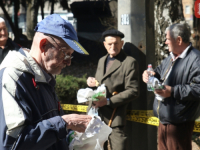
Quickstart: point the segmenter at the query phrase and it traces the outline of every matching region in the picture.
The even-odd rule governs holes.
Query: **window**
[[[190,14],[190,7],[191,6],[187,5],[185,7],[185,14]]]

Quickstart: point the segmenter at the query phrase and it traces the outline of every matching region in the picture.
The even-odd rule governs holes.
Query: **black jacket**
[[[191,46],[188,51],[185,57],[183,58],[178,58],[175,62],[173,66],[172,70],[169,76],[165,82],[163,83],[166,85],[172,86],[173,88],[172,92],[171,97],[165,98],[163,102],[159,101],[155,98],[153,107],[154,115],[158,117],[163,124],[174,124],[181,123],[189,121],[194,121],[200,114],[200,51],[199,51]],[[162,63],[162,64],[155,69],[156,74],[155,77],[159,78],[157,79],[162,79],[169,65],[171,58],[172,60],[171,56],[168,56]]]
[[[3,50],[0,46],[0,64],[1,64],[3,60],[10,50],[13,50],[18,51],[20,47],[9,38],[8,38],[7,42],[4,49]]]

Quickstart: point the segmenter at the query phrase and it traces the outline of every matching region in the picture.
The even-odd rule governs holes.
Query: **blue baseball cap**
[[[70,22],[60,17],[61,16],[57,14],[53,14],[48,16],[38,23],[34,30],[34,31],[39,32],[40,32],[56,36],[61,38],[73,49],[77,52],[83,54],[89,55],[89,54],[81,45],[78,41],[78,39],[77,34],[72,25]]]

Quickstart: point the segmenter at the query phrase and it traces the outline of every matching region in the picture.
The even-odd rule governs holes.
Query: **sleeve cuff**
[[[62,118],[61,116],[58,116],[48,119],[49,123],[50,121],[51,123],[54,127],[57,132],[58,138],[61,139],[65,138],[67,134],[66,123]]]
[[[174,97],[174,87],[171,87],[171,97]]]
[[[107,98],[107,105],[110,105],[110,100],[111,99]]]

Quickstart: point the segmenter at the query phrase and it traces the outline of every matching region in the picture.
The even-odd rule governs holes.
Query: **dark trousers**
[[[174,125],[170,124],[166,124],[164,125],[161,123],[159,123],[158,132],[158,150],[192,150],[191,140],[194,126],[194,121],[190,122],[187,122]]]
[[[112,131],[108,138],[108,140],[109,141],[105,142],[104,146],[104,150],[127,150],[128,142],[127,138],[127,134],[125,132],[125,128],[124,126],[122,127],[116,127],[112,128]]]

